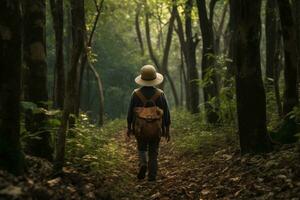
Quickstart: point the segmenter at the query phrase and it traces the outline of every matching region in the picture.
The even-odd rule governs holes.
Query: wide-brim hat
[[[140,85],[143,86],[154,86],[158,85],[162,83],[164,79],[163,75],[157,72],[154,66],[150,65],[146,65],[141,68],[141,70],[140,75],[135,78],[135,82]]]

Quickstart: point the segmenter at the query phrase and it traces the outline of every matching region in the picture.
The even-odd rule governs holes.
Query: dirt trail
[[[300,190],[300,166],[299,157],[294,153],[298,150],[295,145],[283,146],[279,149],[268,154],[252,156],[248,155],[241,157],[236,145],[228,143],[213,147],[209,151],[209,146],[199,150],[198,153],[190,153],[185,155],[175,150],[175,143],[162,141],[160,146],[159,161],[159,171],[156,183],[150,183],[146,180],[139,181],[136,177],[137,171],[137,156],[135,139],[133,138],[129,141],[125,141],[124,133],[120,133],[112,140],[117,143],[123,155],[124,160],[118,166],[116,171],[111,174],[108,178],[110,182],[117,186],[120,193],[116,196],[118,200],[153,200],[157,199],[162,200],[213,200],[220,199],[224,200],[235,199],[288,199],[299,200]]]
[[[137,180],[136,176],[138,169],[137,165],[138,161],[135,138],[131,138],[129,141],[124,138],[124,133],[120,133],[117,137],[112,139],[119,144],[120,150],[123,154],[124,160],[120,165],[118,171],[111,173],[114,175],[108,179],[111,181],[122,182],[119,186],[123,194],[118,197],[123,200],[135,199],[142,200],[148,200],[158,199],[165,200],[188,199],[199,199],[199,188],[200,181],[195,177],[200,177],[200,169],[202,164],[198,163],[194,160],[181,157],[174,151],[174,144],[171,142],[167,143],[163,138],[160,145],[159,160],[159,169],[156,183],[148,182],[147,179],[143,180]]]

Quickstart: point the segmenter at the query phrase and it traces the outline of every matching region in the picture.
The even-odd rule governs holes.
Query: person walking
[[[130,139],[131,134],[135,136],[137,143],[139,162],[139,171],[136,177],[141,180],[145,178],[148,170],[148,181],[156,181],[158,166],[157,160],[160,140],[164,136],[169,143],[170,137],[170,125],[171,123],[170,114],[167,101],[164,92],[156,87],[162,83],[164,78],[161,74],[157,72],[154,66],[150,65],[146,65],[141,68],[140,75],[135,78],[136,83],[142,87],[134,90],[132,94],[127,117],[127,123],[128,127],[127,131],[127,135]]]

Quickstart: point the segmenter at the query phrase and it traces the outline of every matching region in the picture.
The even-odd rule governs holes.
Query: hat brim
[[[135,82],[139,85],[144,86],[156,86],[162,83],[164,79],[163,75],[159,73],[156,73],[156,79],[148,81],[146,80],[141,79],[141,75],[140,75],[135,78]]]

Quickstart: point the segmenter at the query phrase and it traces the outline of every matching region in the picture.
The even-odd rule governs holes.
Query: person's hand
[[[127,133],[126,134],[128,139],[130,139],[133,131],[131,130],[133,129],[127,129]]]

